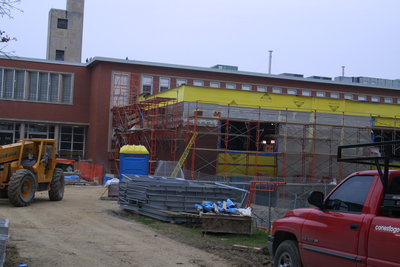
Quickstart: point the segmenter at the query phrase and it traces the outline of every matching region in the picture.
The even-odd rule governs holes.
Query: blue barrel
[[[120,181],[123,174],[147,175],[149,174],[149,152],[144,146],[140,145],[126,145],[120,148]]]

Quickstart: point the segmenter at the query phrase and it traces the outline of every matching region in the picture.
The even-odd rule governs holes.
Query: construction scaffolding
[[[396,116],[392,118],[381,118],[371,114],[351,112],[336,112],[337,104],[329,106],[330,110],[308,110],[300,108],[279,108],[267,105],[259,106],[244,105],[240,106],[234,101],[227,104],[219,102],[186,100],[177,90],[168,95],[142,96],[140,88],[140,76],[131,72],[130,81],[129,98],[121,101],[116,93],[116,104],[112,109],[112,124],[113,134],[110,158],[114,164],[114,171],[118,172],[118,151],[121,146],[127,144],[144,145],[150,153],[150,174],[154,174],[158,163],[163,162],[163,176],[175,176],[181,166],[186,179],[204,182],[220,182],[249,190],[248,207],[252,205],[257,227],[268,229],[272,220],[282,216],[287,209],[309,206],[306,200],[309,191],[318,190],[328,193],[341,179],[354,172],[371,168],[365,165],[336,162],[337,148],[340,145],[396,140],[400,139],[400,125]],[[124,88],[118,85],[114,88]],[[177,164],[179,168],[171,167]],[[125,92],[121,97],[126,98]],[[170,167],[166,168],[166,161]]]
[[[239,106],[235,103],[224,105],[215,103],[178,101],[177,98],[157,97],[139,98],[137,87],[130,90],[137,93],[130,96],[130,105],[113,106],[113,126],[112,158],[117,160],[119,147],[126,144],[144,145],[150,153],[150,173],[154,173],[158,161],[177,161],[183,153],[186,153],[183,167],[186,179],[231,182],[239,181],[268,180],[273,177],[278,178],[280,183],[287,178],[307,178],[308,181],[318,183],[329,183],[333,180],[339,181],[352,172],[368,168],[362,165],[341,163],[336,162],[337,147],[340,145],[371,142],[371,140],[393,140],[400,137],[400,130],[395,127],[376,127],[371,123],[374,119],[373,115],[336,113],[321,111],[310,111],[282,109],[277,110],[265,106],[251,107]]]

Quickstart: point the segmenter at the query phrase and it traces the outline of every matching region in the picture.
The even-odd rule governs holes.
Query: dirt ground
[[[7,200],[0,200],[0,217],[10,219],[10,238],[8,242],[5,266],[17,266],[21,264],[26,264],[30,267],[39,266],[253,266],[270,265],[267,256],[246,250],[236,250],[231,247],[212,242],[200,236],[189,240],[185,237],[173,234],[174,231],[162,232],[151,229],[147,226],[130,219],[118,206],[116,201],[98,200],[104,190],[103,186],[66,186],[64,200],[57,202],[48,201],[47,191],[37,193],[34,201],[30,206],[22,208],[12,207]]]

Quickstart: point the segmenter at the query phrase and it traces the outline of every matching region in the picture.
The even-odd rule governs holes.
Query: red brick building
[[[320,77],[306,78],[287,75],[273,75],[246,72],[228,69],[207,68],[104,58],[95,58],[84,64],[34,59],[0,57],[0,145],[14,142],[22,138],[54,138],[58,140],[58,148],[60,156],[70,158],[92,159],[96,163],[104,165],[109,171],[111,142],[113,136],[111,110],[113,106],[126,105],[132,101],[132,96],[153,95],[183,85],[234,90],[238,90],[334,99],[345,99],[364,102],[393,104],[400,110],[399,89],[367,84],[348,83],[322,79]]]

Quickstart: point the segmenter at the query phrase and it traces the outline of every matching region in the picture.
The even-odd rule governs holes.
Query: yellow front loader
[[[36,191],[48,191],[49,199],[53,201],[59,201],[63,199],[65,182],[62,170],[55,168],[56,164],[56,144],[54,139],[25,139],[17,143],[0,146],[0,197],[9,199],[10,203],[18,207],[28,206],[33,201]]]

